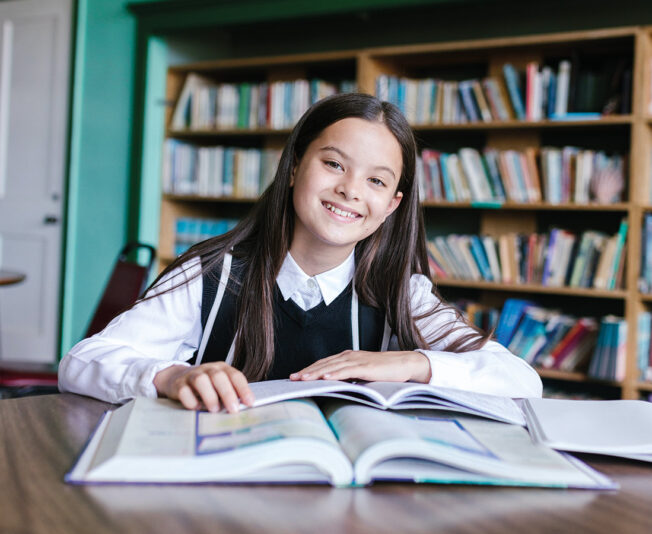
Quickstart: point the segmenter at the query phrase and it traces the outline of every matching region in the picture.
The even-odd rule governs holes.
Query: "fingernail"
[[[304,375],[303,373],[303,378],[307,378],[311,376],[311,373],[305,373]]]
[[[322,376],[325,378],[330,378],[331,375],[328,373],[327,373]]]
[[[239,404],[237,403],[233,403],[230,405],[230,409],[231,413],[238,413],[239,411]]]
[[[292,373],[290,376],[290,378],[295,378],[299,376],[299,374],[297,373]]]

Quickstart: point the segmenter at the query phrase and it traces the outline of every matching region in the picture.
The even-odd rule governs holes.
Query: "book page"
[[[549,399],[528,399],[524,401],[528,423],[535,438],[551,447],[563,450],[609,454],[652,454],[652,403],[632,400],[600,401]]]
[[[407,416],[390,412],[385,412],[361,406],[332,404],[326,408],[327,418],[339,438],[341,447],[353,462],[366,450],[377,444],[391,440],[416,440],[431,441],[471,453],[490,457],[490,451],[469,434],[455,419],[444,414],[439,416],[430,414],[419,417]]]
[[[151,399],[138,397],[133,402],[135,403],[124,429],[116,455],[133,456],[148,456],[152,455],[163,456],[194,455],[194,440],[195,412],[186,410],[180,403],[166,399]]]
[[[280,379],[251,383],[250,387],[255,396],[255,407],[289,399],[322,396],[327,396],[331,393],[339,393],[340,398],[349,392],[355,401],[355,396],[362,396],[381,405],[385,404],[383,397],[363,384],[358,384],[353,382],[321,380],[311,381],[292,381],[288,379]],[[243,410],[247,406],[242,405]]]
[[[197,454],[217,453],[285,438],[306,438],[324,441],[337,447],[337,440],[317,406],[310,400],[294,400],[276,404],[259,407],[235,414],[200,412],[197,417]]]
[[[524,425],[525,421],[520,409],[511,398],[477,393],[463,390],[438,387],[426,384],[383,382],[372,382],[366,384],[366,388],[371,389],[388,399],[391,409],[400,409],[402,403],[411,404],[410,408],[414,407],[412,403],[413,397],[422,402],[430,402],[435,409],[439,405],[448,406],[458,405],[467,408],[476,414],[515,424]]]

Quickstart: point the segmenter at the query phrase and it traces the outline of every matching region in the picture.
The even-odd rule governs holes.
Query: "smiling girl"
[[[429,382],[434,385],[514,397],[541,396],[541,382],[534,369],[467,323],[459,313],[440,299],[428,276],[425,234],[415,178],[415,141],[410,127],[396,107],[366,94],[347,94],[327,98],[312,106],[295,126],[284,149],[274,180],[251,212],[233,231],[195,245],[160,274],[144,298],[112,321],[102,332],[77,344],[62,360],[59,370],[59,389],[88,395],[112,402],[123,402],[135,396],[163,396],[180,400],[186,408],[237,411],[239,402],[249,405],[255,401],[247,382],[283,378],[295,380],[346,379]]]

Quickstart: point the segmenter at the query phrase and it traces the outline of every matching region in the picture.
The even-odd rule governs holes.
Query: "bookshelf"
[[[614,235],[623,217],[629,222],[622,289],[609,290],[442,279],[437,280],[438,286],[447,299],[459,292],[487,305],[498,305],[509,296],[547,299],[586,315],[611,313],[625,317],[629,325],[636,325],[639,312],[652,310],[652,295],[642,294],[638,289],[643,214],[652,211],[650,183],[652,139],[652,113],[648,104],[651,92],[652,29],[645,27],[625,27],[518,37],[370,48],[335,52],[224,60],[194,63],[169,68],[167,75],[167,101],[173,103],[166,111],[166,139],[201,147],[220,146],[280,150],[290,130],[268,126],[180,128],[173,125],[173,115],[187,76],[192,73],[218,84],[288,82],[299,79],[320,79],[335,83],[355,79],[359,91],[374,93],[378,76],[402,76],[410,78],[438,77],[455,79],[501,77],[504,63],[523,71],[529,62],[552,62],[574,55],[591,64],[624,58],[632,67],[631,104],[625,113],[606,115],[589,120],[511,120],[484,122],[415,124],[414,130],[421,147],[453,151],[463,147],[521,150],[532,147],[573,145],[622,153],[627,157],[626,180],[622,201],[612,204],[528,202],[505,201],[494,207],[472,202],[423,201],[428,232],[437,232],[441,217],[464,221],[475,233],[496,237],[509,232],[531,233],[544,231],[552,225],[580,231],[594,227]],[[161,198],[160,257],[162,267],[174,259],[175,221],[180,218],[238,218],[250,208],[255,199],[232,196],[212,196],[164,191]],[[593,383],[613,388],[615,397],[638,398],[652,391],[652,383],[640,382],[636,365],[637,330],[630,326],[627,336],[627,361],[625,378],[618,382],[594,380],[581,373],[540,370],[543,378],[589,385]]]

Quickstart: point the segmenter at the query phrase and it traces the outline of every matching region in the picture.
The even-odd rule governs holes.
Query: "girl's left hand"
[[[368,381],[388,381],[401,382],[412,381],[424,383],[428,383],[431,377],[430,364],[428,358],[419,352],[407,351],[398,351],[376,352],[347,350],[338,354],[322,359],[299,371],[290,375],[290,380],[315,380],[319,379],[332,380],[358,379]]]

